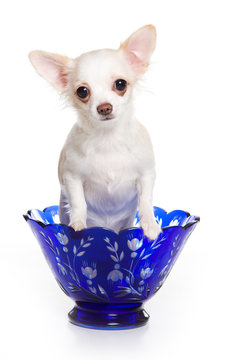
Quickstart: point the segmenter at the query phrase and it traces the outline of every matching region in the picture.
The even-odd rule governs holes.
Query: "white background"
[[[239,342],[239,286],[240,282],[239,253],[240,147],[239,138],[240,106],[240,12],[239,1],[204,0],[126,1],[72,1],[22,1],[3,2],[0,9],[1,57],[0,77],[1,111],[1,229],[0,262],[1,288],[0,325],[2,329],[0,353],[2,359],[122,359],[195,359],[240,359]],[[28,52],[36,48],[75,57],[89,50],[105,47],[115,48],[136,29],[148,23],[155,24],[158,32],[157,46],[152,65],[136,104],[139,119],[146,125],[153,141],[157,165],[157,178],[154,194],[154,204],[169,210],[182,209],[201,216],[201,221],[190,238],[178,261],[163,287],[145,306],[151,316],[148,326],[134,330],[116,331],[98,331],[79,328],[67,322],[67,313],[74,303],[61,292],[48,267],[34,237],[21,215],[30,208],[41,208],[58,203],[59,189],[57,174],[58,157],[66,136],[75,120],[75,113],[70,109],[64,109],[55,91],[36,75],[27,57]]]

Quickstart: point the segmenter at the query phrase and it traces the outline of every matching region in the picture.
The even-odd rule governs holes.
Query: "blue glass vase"
[[[51,206],[42,211],[38,210],[30,210],[24,217],[30,226],[40,245],[44,255],[59,285],[64,292],[75,301],[75,306],[68,314],[71,322],[80,326],[99,329],[121,329],[132,328],[144,325],[148,320],[149,316],[143,307],[144,302],[148,300],[160,289],[171,270],[184,245],[200,219],[184,211],[178,210],[167,213],[162,208],[154,207],[155,220],[163,228],[156,241],[151,241],[144,235],[143,230],[139,227],[139,219],[137,213],[134,227],[122,231],[118,234],[109,229],[97,227],[89,228],[76,232],[73,228],[59,223],[58,206]]]

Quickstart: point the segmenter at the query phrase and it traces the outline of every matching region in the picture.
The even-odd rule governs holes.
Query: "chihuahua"
[[[132,226],[138,208],[140,223],[145,235],[151,240],[156,239],[161,230],[154,217],[152,202],[152,194],[155,178],[155,169],[154,158],[151,140],[146,129],[134,116],[133,101],[133,93],[135,85],[148,68],[149,61],[156,44],[156,31],[154,26],[147,25],[134,32],[117,50],[109,49],[96,50],[84,54],[74,59],[51,53],[40,51],[32,51],[29,55],[30,60],[36,71],[62,93],[77,111],[77,121],[70,132],[60,155],[58,171],[61,190],[59,211],[61,223],[67,224],[77,231],[81,230],[87,227],[102,227],[109,228],[117,232]]]

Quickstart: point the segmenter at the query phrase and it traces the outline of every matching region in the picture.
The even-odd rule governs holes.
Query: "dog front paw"
[[[159,225],[154,221],[152,222],[142,222],[141,225],[145,236],[148,237],[149,240],[155,240],[159,235],[162,231]]]
[[[80,231],[84,229],[85,228],[86,228],[85,224],[83,222],[79,221],[74,221],[70,223],[69,226],[71,227],[76,231]]]

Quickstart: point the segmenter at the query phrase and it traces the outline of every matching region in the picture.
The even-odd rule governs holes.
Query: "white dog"
[[[154,158],[151,141],[145,128],[135,118],[133,108],[133,89],[136,83],[147,68],[156,42],[156,31],[154,26],[148,24],[135,32],[122,44],[118,50],[104,49],[85,53],[75,59],[41,51],[34,51],[30,53],[30,59],[37,72],[46,79],[56,88],[65,95],[77,111],[78,119],[69,134],[60,156],[59,165],[59,178],[61,186],[60,213],[60,221],[71,226],[77,231],[90,227],[98,226],[112,229],[117,232],[121,230],[132,226],[138,207],[141,226],[146,236],[150,239],[156,239],[161,230],[154,217],[152,202],[152,192],[155,179],[155,171]]]

